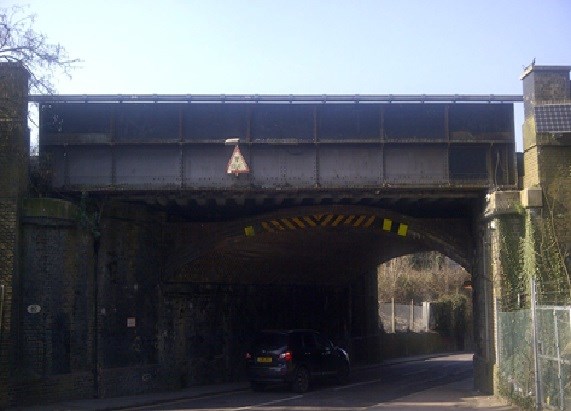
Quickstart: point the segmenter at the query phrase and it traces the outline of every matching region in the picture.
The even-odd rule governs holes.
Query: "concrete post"
[[[19,213],[22,197],[27,192],[29,153],[29,134],[27,126],[27,117],[28,73],[20,64],[2,63],[0,67],[0,285],[3,286],[2,313],[0,320],[0,409],[7,407],[10,402],[10,373],[14,366],[15,332],[14,325],[18,324],[17,286],[19,277],[19,228]]]
[[[395,300],[393,296],[391,299],[391,327],[390,325],[391,333],[393,333],[393,335],[396,331],[396,321],[395,304]]]

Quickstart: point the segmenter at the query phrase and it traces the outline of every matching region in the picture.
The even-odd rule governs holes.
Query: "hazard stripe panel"
[[[308,215],[264,221],[257,225],[251,225],[244,227],[244,232],[246,236],[254,236],[257,231],[273,232],[305,229],[313,227],[336,227],[342,225],[346,226],[379,229],[396,234],[403,237],[407,236],[409,227],[408,224],[397,222],[387,218],[382,218],[376,215],[354,215],[332,214],[322,214],[318,215]]]

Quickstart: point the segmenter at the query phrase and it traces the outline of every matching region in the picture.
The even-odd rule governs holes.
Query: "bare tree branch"
[[[26,7],[14,6],[10,8],[0,8],[0,62],[16,62],[22,64],[30,73],[30,92],[42,94],[46,93],[51,94],[56,90],[53,81],[54,76],[59,73],[69,77],[71,72],[82,60],[69,57],[64,47],[59,44],[49,43],[45,35],[33,29],[36,15],[28,13]]]

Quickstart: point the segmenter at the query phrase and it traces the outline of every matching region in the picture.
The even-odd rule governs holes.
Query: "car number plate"
[[[259,363],[270,363],[272,362],[272,358],[270,357],[257,357],[256,360]]]

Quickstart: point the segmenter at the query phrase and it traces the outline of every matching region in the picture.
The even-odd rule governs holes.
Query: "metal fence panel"
[[[421,305],[394,304],[395,326],[395,332],[404,332],[408,331],[417,332],[423,332],[427,331],[427,318],[429,318],[429,310],[425,308],[425,304],[419,304]],[[392,303],[379,303],[379,313],[384,331],[389,333],[392,332],[391,326],[392,316]]]
[[[531,309],[508,312],[499,312],[497,317],[498,325],[498,344],[497,348],[498,352],[499,364],[498,364],[501,382],[503,382],[505,389],[518,396],[525,397],[530,397],[534,395],[535,386],[534,373],[534,360],[532,340],[532,332]]]
[[[558,305],[532,304],[532,309],[525,309],[514,311],[497,313],[497,348],[500,383],[507,394],[533,401],[538,409],[571,410],[571,305]],[[533,330],[535,323],[536,341],[534,346]],[[538,353],[536,365],[534,352]]]
[[[541,397],[543,405],[563,410],[571,410],[571,306],[545,306],[537,305],[538,345],[538,357],[540,373],[540,379]]]

